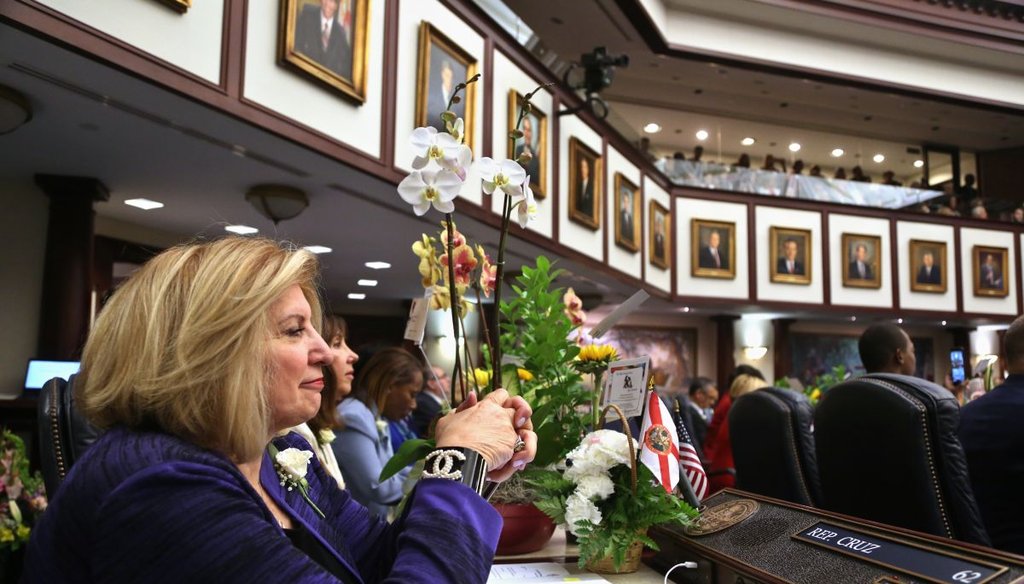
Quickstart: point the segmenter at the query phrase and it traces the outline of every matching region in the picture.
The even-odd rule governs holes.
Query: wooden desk
[[[498,564],[519,563],[550,562],[563,564],[570,574],[592,574],[586,570],[576,566],[579,554],[577,545],[567,543],[565,530],[559,526],[545,547],[538,551],[527,554],[516,555],[496,556],[494,563]],[[663,576],[642,562],[637,572],[630,574],[613,575],[601,574],[596,575],[614,584],[662,584]],[[680,571],[678,570],[671,575],[675,577]]]

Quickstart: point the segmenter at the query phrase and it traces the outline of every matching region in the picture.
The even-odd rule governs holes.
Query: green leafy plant
[[[47,504],[42,477],[38,472],[33,475],[29,471],[29,464],[24,443],[21,438],[5,429],[0,436],[0,552],[13,551],[18,549],[27,542],[36,518],[46,509]]]
[[[846,369],[845,365],[840,364],[835,366],[828,372],[822,374],[816,377],[813,382],[804,386],[803,392],[813,406],[817,403],[827,390],[850,377],[850,373]],[[787,378],[783,378],[773,383],[777,387],[794,389]]]

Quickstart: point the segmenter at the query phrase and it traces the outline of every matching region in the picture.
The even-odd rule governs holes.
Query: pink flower
[[[586,315],[582,308],[582,302],[571,287],[568,288],[563,297],[563,302],[565,305],[565,313],[575,327],[581,326],[586,321]]]
[[[471,281],[471,276],[476,267],[478,262],[471,247],[464,244],[455,248],[453,253],[455,260],[453,265],[454,277],[454,282],[456,286],[463,289],[469,285]],[[445,270],[446,275],[449,261],[448,254],[443,254],[440,259],[441,264]]]
[[[491,259],[486,253],[482,246],[478,245],[477,252],[481,258],[481,274],[479,280],[480,287],[485,297],[489,297],[495,288],[497,273],[497,266],[492,263]]]

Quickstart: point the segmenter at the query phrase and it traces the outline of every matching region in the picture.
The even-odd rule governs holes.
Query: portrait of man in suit
[[[941,267],[935,264],[935,258],[933,252],[925,252],[922,256],[922,264],[918,272],[916,280],[921,284],[937,284],[941,283]]]
[[[881,238],[876,236],[848,234],[844,233],[842,237],[842,249],[847,250],[848,258],[843,275],[843,285],[853,287],[872,287],[877,288],[881,286],[880,277],[880,259],[878,253],[881,243]]]
[[[810,274],[809,269],[811,232],[807,230],[772,226],[770,230],[771,258],[774,258],[771,271],[771,282],[795,284],[810,284]]]
[[[541,177],[540,162],[541,164],[541,154],[538,141],[538,135],[534,129],[538,126],[537,117],[533,114],[527,114],[523,119],[520,128],[523,134],[522,138],[516,141],[516,145],[513,155],[513,160],[518,160],[523,153],[529,154],[530,160],[525,163],[521,163],[528,176],[531,178],[531,189],[533,184],[539,184]]]
[[[570,138],[569,151],[569,167],[570,171],[569,182],[569,215],[570,219],[593,230],[597,230],[599,226],[601,204],[598,198],[601,192],[600,185],[600,159],[597,153],[575,138]]]
[[[945,242],[933,241],[910,240],[911,273],[912,275],[911,290],[921,292],[944,293],[946,289],[946,280],[944,271],[946,251]]]
[[[731,223],[693,218],[691,222],[691,232],[692,236],[691,245],[691,274],[696,277],[725,278],[731,279],[736,277],[735,258],[735,251],[736,239],[735,223]]]
[[[699,266],[703,268],[722,269],[728,269],[728,258],[726,258],[720,248],[721,244],[721,236],[719,230],[711,230],[705,244],[700,251],[699,262]]]
[[[441,116],[444,111],[452,111],[456,117],[463,119],[467,146],[472,146],[476,83],[472,83],[459,93],[460,101],[449,105],[458,85],[467,81],[476,74],[476,60],[427,22],[423,21],[420,26],[420,49],[415,124],[421,127],[434,127],[440,132],[448,132]]]
[[[339,20],[339,0],[320,0],[316,3],[298,4],[299,13],[296,21],[295,36],[295,51],[305,56],[334,73],[347,79],[352,79],[353,63],[353,55],[351,41],[351,34]],[[350,0],[345,0],[345,15],[351,15]]]
[[[640,210],[639,188],[620,173],[614,173],[616,219],[615,230],[615,241],[617,245],[633,252],[639,251],[639,240],[638,217]]]
[[[777,262],[777,270],[781,273],[793,275],[803,275],[805,272],[804,264],[796,258],[799,250],[798,243],[795,239],[790,238],[784,241],[782,253]]]

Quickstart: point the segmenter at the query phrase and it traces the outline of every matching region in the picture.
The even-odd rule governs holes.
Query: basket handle
[[[623,430],[626,435],[630,453],[631,486],[634,497],[637,491],[637,457],[633,443],[633,439],[629,430],[628,421],[621,408],[614,404],[609,404],[603,410],[601,414],[600,421],[602,427],[604,426],[606,417],[609,410],[613,410],[618,416],[622,424]]]

